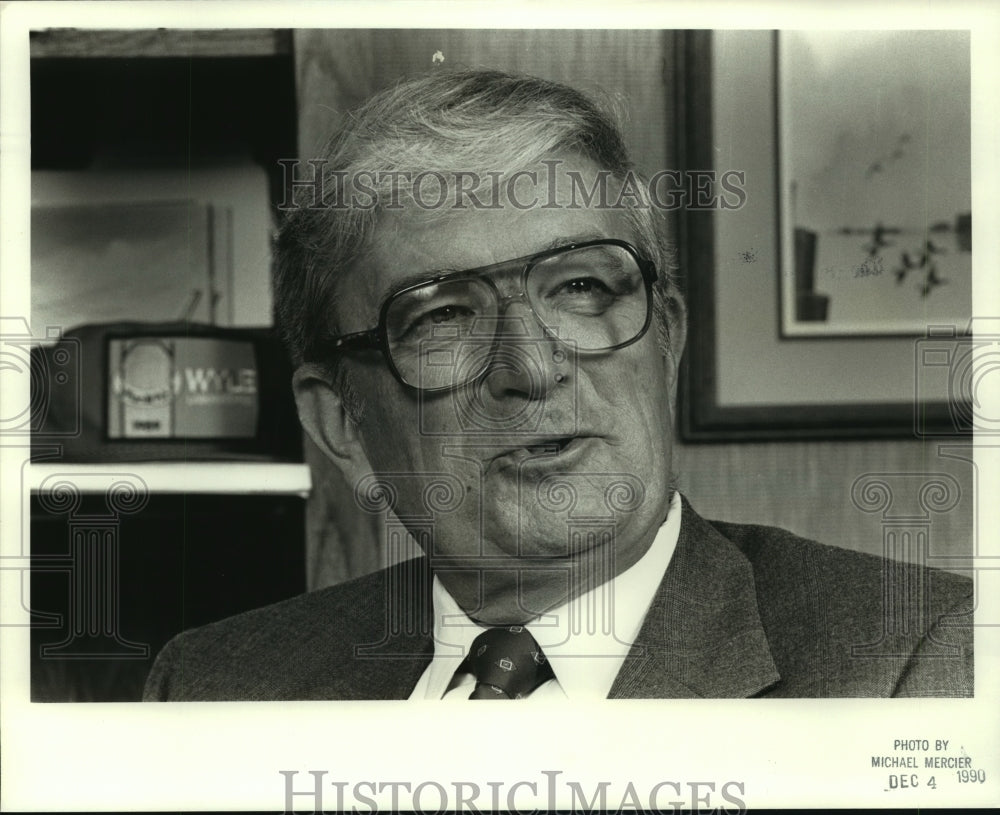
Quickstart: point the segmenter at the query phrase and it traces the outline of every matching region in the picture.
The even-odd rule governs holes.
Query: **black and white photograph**
[[[1000,303],[997,286],[998,17],[972,2],[866,17],[852,3],[809,16],[780,3],[713,15],[672,4],[482,8],[465,4],[129,3],[8,4],[2,12],[2,233],[2,601],[3,809],[380,811],[741,811],[761,807],[970,807],[996,801],[1000,771],[998,550],[993,500],[1000,470]]]

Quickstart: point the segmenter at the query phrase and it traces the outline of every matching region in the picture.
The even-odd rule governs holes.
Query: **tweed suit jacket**
[[[967,696],[973,695],[972,582],[950,573],[904,565],[802,539],[781,529],[705,521],[684,500],[678,544],[638,635],[608,695],[612,698],[669,698]],[[156,660],[146,685],[145,700],[366,700],[407,698],[432,658],[430,572],[426,558],[418,558],[346,583],[314,592],[181,634],[168,643]],[[905,597],[902,613],[892,597]]]

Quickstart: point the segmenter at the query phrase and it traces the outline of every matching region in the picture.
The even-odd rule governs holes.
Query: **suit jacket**
[[[610,698],[662,698],[972,696],[972,581],[949,573],[902,564],[805,540],[781,529],[705,521],[684,500],[678,545],[637,637],[611,689]],[[362,700],[407,698],[432,658],[430,572],[426,558],[418,558],[361,578],[189,631],[173,639],[158,656],[146,684],[145,700]]]

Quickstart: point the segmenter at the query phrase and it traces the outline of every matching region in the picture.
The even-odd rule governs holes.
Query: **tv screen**
[[[167,460],[256,460],[301,461],[301,433],[291,388],[292,369],[286,353],[270,329],[218,327],[191,323],[152,323],[120,322],[79,326],[64,332],[56,343],[32,347],[32,445],[38,457],[46,456],[72,462]]]
[[[252,342],[211,337],[146,336],[127,339],[109,339],[108,344],[109,381],[107,434],[109,439],[207,439],[248,439],[256,437],[258,420],[258,369]]]

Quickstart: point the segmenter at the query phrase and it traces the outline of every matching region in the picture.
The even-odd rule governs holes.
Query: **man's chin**
[[[519,567],[499,568],[494,563],[488,568],[438,564],[437,575],[457,603],[472,620],[484,625],[522,624],[565,602],[571,593],[571,571],[566,568],[551,568],[532,567],[522,563]]]
[[[568,596],[572,591],[572,586],[580,584],[592,587],[615,577],[617,573],[616,563],[618,555],[614,546],[606,539],[580,537],[570,546],[564,533],[563,542],[545,547],[532,546],[531,551],[513,552],[499,552],[488,556],[466,557],[434,557],[430,565],[446,584],[460,585],[465,596],[471,596],[473,586],[487,595],[502,596],[524,590],[545,595],[547,599],[541,610],[551,607],[550,599]]]
[[[487,549],[502,557],[530,562],[540,562],[584,556],[598,548],[631,548],[635,537],[643,536],[639,529],[645,530],[649,523],[648,513],[612,513],[603,498],[604,489],[596,490],[599,494],[586,501],[583,489],[577,490],[575,496],[562,486],[545,484],[545,493],[540,496],[534,492],[521,498],[519,513],[515,502],[485,507]]]
[[[483,625],[523,624],[557,608],[614,578],[614,564],[600,557],[556,558],[519,559],[518,566],[508,570],[492,569],[462,574],[449,573],[446,584],[453,596],[470,618]]]

